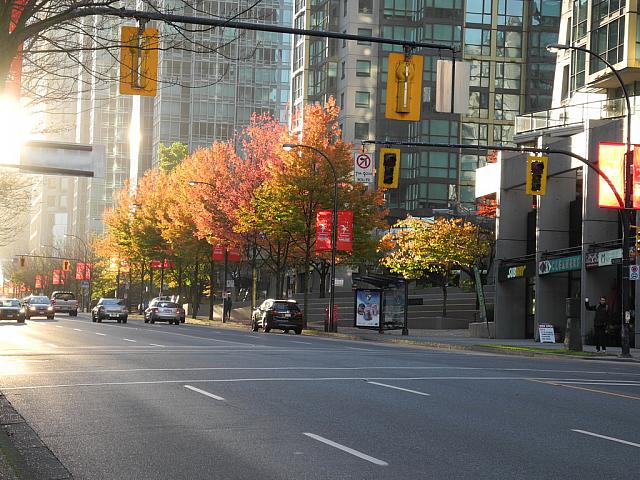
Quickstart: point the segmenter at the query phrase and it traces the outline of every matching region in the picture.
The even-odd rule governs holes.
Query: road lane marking
[[[74,331],[78,331],[81,332],[82,330],[77,328],[73,328]]]
[[[367,461],[374,464],[381,466],[388,466],[388,463],[384,461],[368,455],[364,453],[333,441],[318,435],[311,433],[307,432],[303,432],[304,435],[309,437],[320,442]]]
[[[151,346],[161,347],[165,347],[165,345],[156,344],[152,343],[148,344]]]
[[[125,338],[122,339],[125,341],[132,342],[136,343],[138,341],[134,340]]]
[[[595,393],[606,395],[614,396],[623,398],[635,400],[640,400],[640,397],[607,391],[596,389],[589,388],[566,384],[556,379],[549,379],[545,381],[537,379],[529,379],[530,381],[560,387],[568,388]],[[616,386],[625,386],[625,385],[618,383],[617,382]],[[597,385],[603,385],[598,383]]]
[[[53,327],[59,328],[63,328],[63,326],[57,325],[56,325]]]
[[[54,348],[58,348],[59,347],[55,344],[50,343],[46,344],[50,347]]]
[[[604,439],[623,444],[635,447],[640,448],[640,444],[620,439],[599,434],[587,431],[576,429],[572,429],[573,432],[575,432],[599,438]]]
[[[304,378],[296,377],[289,378],[275,377],[259,377],[257,378],[204,379],[189,379],[190,383],[234,383],[257,382],[314,382],[337,381],[368,381],[372,380],[389,381],[443,380],[493,380],[518,381],[527,380],[526,378],[510,377],[367,377],[308,377]],[[65,384],[34,385],[15,387],[9,387],[3,388],[3,391],[19,390],[28,390],[62,388],[114,386],[168,384],[183,383],[184,379],[180,380],[166,380],[144,381],[116,382],[75,383]]]
[[[640,386],[640,383],[636,381],[625,381],[621,380],[617,381],[598,381],[587,380],[583,381],[562,381],[558,382],[566,385],[564,386],[575,385],[591,385],[614,386],[618,385],[621,386]]]
[[[106,336],[106,334],[102,333],[96,333],[96,335],[102,336]]]
[[[313,343],[311,342],[298,341],[294,340],[291,340],[288,342],[293,343],[309,345],[313,345]]]
[[[395,386],[376,382],[368,381],[367,383],[380,386],[398,390],[424,396],[431,396],[430,394],[422,392],[409,389],[407,389]]]
[[[220,401],[227,401],[222,397],[218,396],[206,391],[197,388],[190,385],[184,385],[184,387],[188,389],[201,394]]]

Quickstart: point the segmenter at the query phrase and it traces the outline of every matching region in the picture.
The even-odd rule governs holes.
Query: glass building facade
[[[368,45],[364,42],[337,42],[300,39],[294,47],[292,102],[294,125],[299,127],[299,108],[308,102],[325,100],[329,95],[335,95],[342,109],[341,119],[345,138],[355,142],[365,139],[477,144],[510,144],[513,138],[515,117],[520,113],[548,108],[551,104],[555,59],[544,47],[557,41],[561,9],[561,0],[336,0],[306,4],[299,0],[299,8],[295,13],[294,25],[397,39],[420,41],[454,46],[471,68],[469,111],[465,116],[435,112],[436,66],[438,58],[448,58],[432,51],[416,53],[425,54],[421,120],[416,122],[388,120],[384,117],[388,52],[403,50],[389,45]],[[408,213],[419,216],[432,216],[434,208],[449,208],[460,205],[471,207],[474,203],[475,170],[485,162],[486,158],[443,149],[406,149],[402,151],[400,188],[387,192],[387,204],[393,217],[402,218]],[[325,43],[325,48],[314,48],[315,43]],[[331,82],[333,72],[337,72],[336,82]]]

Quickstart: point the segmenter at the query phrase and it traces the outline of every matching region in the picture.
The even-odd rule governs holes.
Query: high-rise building
[[[444,143],[507,144],[512,142],[514,118],[521,113],[550,107],[555,57],[545,50],[546,44],[557,41],[560,16],[560,0],[467,0],[330,0],[308,3],[296,0],[293,26],[404,40],[420,41],[451,46],[462,52],[457,57],[471,63],[471,89],[468,112],[465,116],[435,112],[436,64],[441,55],[435,51],[413,53],[425,54],[421,120],[416,122],[389,120],[384,117],[388,53],[402,48],[385,44],[297,37],[293,46],[291,123],[294,128],[301,128],[301,109],[310,102],[323,101],[333,94],[342,109],[340,119],[345,139],[355,142],[365,139],[419,141]],[[387,203],[393,217],[400,218],[409,213],[420,216],[431,215],[434,208],[453,207],[460,204],[471,206],[475,200],[473,190],[476,168],[484,164],[484,157],[442,149],[406,149],[402,152],[400,188],[388,192]]]

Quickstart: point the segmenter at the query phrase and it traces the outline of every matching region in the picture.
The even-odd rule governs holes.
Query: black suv
[[[297,334],[301,334],[303,329],[303,315],[297,304],[294,300],[285,300],[267,299],[252,313],[252,331],[257,331],[262,327],[267,334],[271,329],[279,329],[287,333],[292,330]]]

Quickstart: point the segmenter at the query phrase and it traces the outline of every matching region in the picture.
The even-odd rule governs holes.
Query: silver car
[[[32,317],[41,316],[45,316],[49,319],[53,319],[55,314],[54,309],[49,298],[45,296],[30,296],[23,299],[23,307],[25,310],[24,314],[26,319],[30,319]]]
[[[153,324],[157,321],[166,321],[170,324],[175,324],[184,323],[185,319],[185,310],[177,303],[166,301],[157,301],[159,302],[154,302],[144,311],[144,322]]]
[[[127,323],[128,315],[128,311],[125,300],[113,298],[101,298],[93,309],[92,312],[92,321],[100,323],[105,319],[117,320],[117,323]]]

